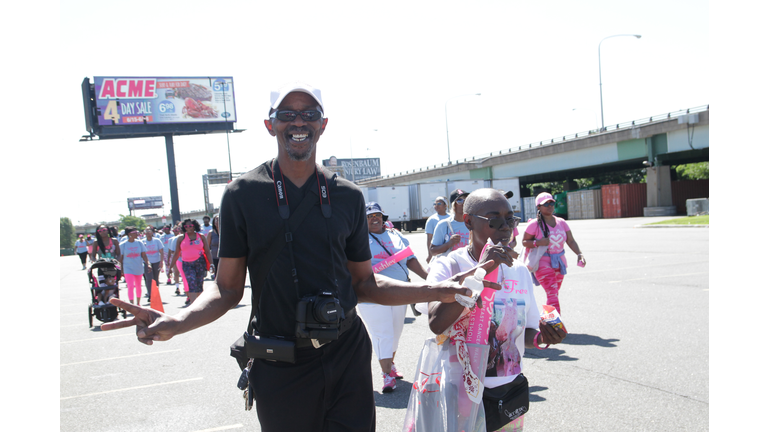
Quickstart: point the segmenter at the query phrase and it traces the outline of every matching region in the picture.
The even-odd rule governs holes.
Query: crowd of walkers
[[[435,197],[436,222],[429,223],[429,248],[425,262],[416,257],[407,237],[388,225],[387,203],[366,202],[359,188],[316,163],[316,143],[327,127],[320,90],[301,83],[291,83],[270,94],[269,119],[263,122],[269,134],[277,139],[277,157],[236,178],[226,189],[221,199],[222,233],[218,232],[218,217],[212,223],[186,220],[175,226],[164,250],[167,270],[179,274],[193,304],[173,316],[113,297],[110,303],[133,314],[133,319],[107,322],[101,328],[108,331],[136,326],[137,342],[151,345],[213,322],[242,301],[247,273],[252,274],[250,325],[230,351],[243,372],[238,382],[248,410],[255,406],[262,430],[375,430],[376,418],[371,369],[372,352],[376,354],[382,380],[381,393],[394,392],[402,375],[394,365],[408,304],[428,316],[430,332],[419,359],[397,356],[397,367],[418,362],[416,380],[402,390],[411,391],[403,431],[522,431],[529,404],[529,384],[523,373],[523,355],[526,348],[542,350],[565,339],[567,329],[554,313],[567,264],[562,251],[565,243],[578,255],[578,266],[586,262],[567,225],[552,215],[550,194],[537,196],[538,219],[528,221],[520,252],[515,252],[518,219],[508,200],[513,193],[493,189],[453,190],[448,197]],[[104,235],[96,237],[100,250],[114,254],[135,246]],[[204,273],[220,255],[222,264],[216,279],[201,295]],[[535,283],[545,288],[550,304],[543,319],[534,295]],[[148,252],[139,250],[135,258],[151,269]],[[427,282],[411,282],[411,272]]]
[[[132,304],[139,304],[142,293],[142,279],[145,290],[145,297],[148,304],[151,300],[152,282],[161,285],[161,273],[165,274],[165,285],[176,285],[175,295],[186,296],[186,304],[193,302],[203,290],[203,282],[209,272],[213,281],[218,260],[218,215],[215,215],[212,224],[209,216],[204,216],[202,226],[197,220],[189,219],[160,227],[147,226],[143,231],[133,226],[128,226],[118,232],[117,226],[98,225],[95,235],[80,234],[75,244],[75,250],[80,258],[83,270],[87,267],[88,262],[93,263],[100,259],[113,259],[117,261],[122,273],[122,280],[126,283],[128,299]]]

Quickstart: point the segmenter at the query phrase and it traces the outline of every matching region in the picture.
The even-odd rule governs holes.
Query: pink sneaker
[[[393,376],[382,373],[384,384],[382,388],[382,393],[388,393],[393,392],[396,387],[396,380]]]
[[[391,376],[397,379],[403,379],[403,375],[396,370],[394,363],[393,363],[391,367],[391,369],[390,376]]]

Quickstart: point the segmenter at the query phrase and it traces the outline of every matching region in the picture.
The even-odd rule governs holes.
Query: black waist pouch
[[[529,385],[526,377],[521,373],[511,382],[502,386],[494,388],[485,388],[483,394],[483,402],[486,419],[486,429],[489,431],[494,431],[499,429],[527,412],[529,408]]]
[[[247,336],[247,332],[243,335],[230,346],[230,355],[235,358],[241,370],[245,369],[247,365],[249,358],[248,358],[245,346],[245,339]]]
[[[230,355],[236,359],[242,371],[245,368],[250,358],[284,362],[295,363],[295,355],[296,345],[294,341],[275,339],[249,335],[245,333],[236,341],[230,347]]]
[[[252,358],[273,361],[278,361],[291,363],[295,363],[295,355],[296,345],[294,341],[261,337],[244,334],[245,342],[246,354],[248,358]]]

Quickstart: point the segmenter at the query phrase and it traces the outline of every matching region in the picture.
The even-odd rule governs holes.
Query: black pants
[[[82,252],[84,253],[78,253],[79,256],[81,260],[82,265],[85,265],[86,263],[86,258],[88,254],[87,252]]]
[[[250,376],[251,382],[255,383],[255,404],[262,430],[266,432],[277,431],[375,431],[375,403],[373,395],[371,368],[372,345],[362,320],[356,317],[356,323],[337,340],[318,349],[310,347],[297,349],[295,364],[255,359]]]
[[[159,277],[161,262],[155,263],[150,263],[151,266],[149,267],[144,264],[145,269],[144,274],[144,278],[145,284],[147,291],[148,297],[151,297],[151,293],[152,281],[154,279],[159,287]]]

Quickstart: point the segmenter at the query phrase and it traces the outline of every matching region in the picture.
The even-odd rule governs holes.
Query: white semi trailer
[[[414,231],[425,227],[427,219],[436,212],[433,205],[435,197],[442,196],[448,199],[451,192],[456,189],[471,192],[478,189],[491,187],[505,191],[511,191],[515,194],[509,200],[516,215],[521,217],[520,192],[518,178],[509,179],[440,181],[419,183],[405,186],[360,187],[366,202],[378,202],[396,228],[402,231]]]

